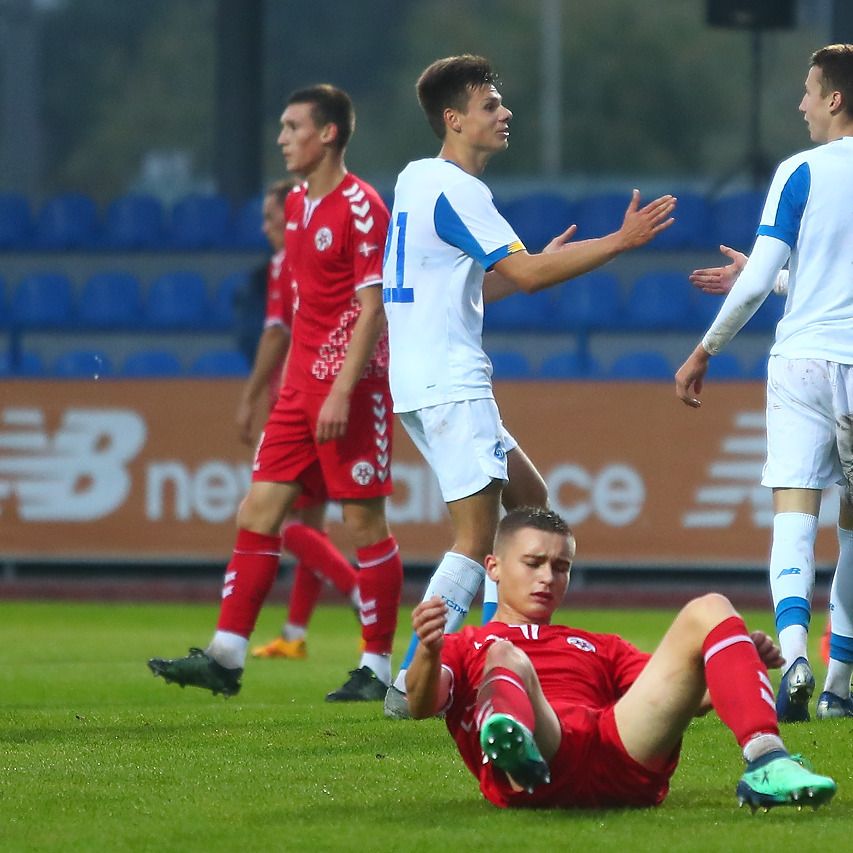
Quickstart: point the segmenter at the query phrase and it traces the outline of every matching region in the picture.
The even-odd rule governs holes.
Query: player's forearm
[[[493,268],[484,276],[483,285],[483,298],[485,303],[489,303],[497,301],[518,292],[518,287],[514,282]]]
[[[435,654],[427,651],[422,644],[417,649],[414,657],[406,673],[406,690],[409,709],[411,716],[416,719],[421,719],[433,716],[438,712],[440,705],[440,685],[441,667],[440,654]]]
[[[377,343],[385,329],[386,321],[381,301],[377,306],[371,305],[363,306],[354,326],[346,354],[340,370],[332,386],[335,391],[349,395],[356,387],[375,351]]]
[[[273,325],[264,329],[260,339],[251,373],[243,389],[243,399],[250,403],[255,401],[268,386],[273,377],[273,373],[279,366],[289,344],[289,333],[282,325]]]
[[[577,277],[604,265],[627,249],[619,233],[615,232],[604,237],[568,244],[559,251],[532,255],[520,252],[510,256],[499,263],[498,271],[513,282],[519,290],[530,293],[549,287],[569,279]]]
[[[735,282],[716,318],[702,340],[702,347],[713,356],[730,342],[752,316],[773,288],[781,268],[787,260],[790,252],[788,245],[773,237],[760,236],[757,240],[751,256]]]

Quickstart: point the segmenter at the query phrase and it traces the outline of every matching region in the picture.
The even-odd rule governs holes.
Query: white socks
[[[249,643],[249,639],[231,632],[217,630],[211,642],[206,651],[217,663],[228,669],[242,669],[244,665]]]

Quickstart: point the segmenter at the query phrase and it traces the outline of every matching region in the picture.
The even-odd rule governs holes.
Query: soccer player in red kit
[[[237,514],[238,538],[225,576],[218,628],[206,650],[193,649],[186,658],[149,660],[151,671],[169,681],[203,687],[229,695],[237,694],[250,635],[276,574],[281,547],[280,525],[301,493],[316,496],[325,488],[330,498],[341,501],[344,524],[356,548],[364,653],[344,685],[326,696],[329,701],[382,700],[390,678],[390,657],[402,582],[402,565],[397,544],[386,523],[385,500],[392,490],[390,471],[392,416],[387,380],[388,353],[382,297],[382,258],[389,213],[371,186],[347,171],[343,156],[356,120],[348,94],[327,84],[293,92],[281,117],[280,143],[288,171],[305,179],[285,203],[285,258],[294,290],[292,338],[282,390],[263,431],[254,462],[252,484]]]
[[[499,525],[493,554],[486,558],[486,570],[498,586],[498,607],[493,622],[445,636],[446,604],[437,596],[420,603],[411,619],[420,643],[406,677],[411,716],[421,718],[442,712],[461,755],[488,800],[501,807],[649,807],[663,802],[678,760],[682,736],[692,717],[713,708],[739,742],[748,765],[737,787],[738,799],[752,807],[827,802],[836,791],[834,780],[810,772],[789,756],[779,735],[772,688],[765,667],[783,664],[778,648],[761,632],[750,633],[726,597],[713,593],[690,601],[679,613],[653,655],[643,653],[619,637],[549,623],[566,590],[575,547],[570,529],[558,515],[546,510],[526,508],[508,513]]]
[[[288,608],[288,617],[279,635],[269,642],[252,650],[252,657],[282,659],[304,659],[307,654],[306,636],[308,624],[321,594],[324,580],[328,580],[358,609],[358,585],[356,571],[330,540],[325,531],[326,497],[325,492],[316,496],[300,495],[294,506],[294,513],[286,519],[282,528],[282,546],[296,558]],[[263,202],[263,231],[274,252],[267,267],[266,306],[263,331],[257,348],[251,373],[245,384],[239,401],[236,419],[240,440],[253,447],[258,443],[252,427],[256,412],[264,402],[264,421],[278,398],[293,319],[293,288],[284,253],[284,206],[287,195],[296,185],[291,179],[272,183],[265,194]]]

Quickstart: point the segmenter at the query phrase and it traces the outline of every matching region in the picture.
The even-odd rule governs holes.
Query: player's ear
[[[337,140],[339,128],[335,123],[328,123],[322,129],[320,135],[320,139],[323,144],[329,144]]]
[[[488,577],[495,582],[498,582],[500,573],[499,568],[499,560],[494,554],[490,554],[485,557],[484,564]]]
[[[461,131],[461,123],[458,111],[448,106],[444,111],[443,115],[445,126],[448,130],[458,133]]]

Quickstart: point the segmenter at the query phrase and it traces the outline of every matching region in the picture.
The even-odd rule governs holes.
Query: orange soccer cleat
[[[293,659],[291,660],[303,659],[307,657],[307,647],[305,639],[287,640],[281,637],[277,637],[266,645],[259,646],[254,648],[251,653],[253,658],[266,659]]]

